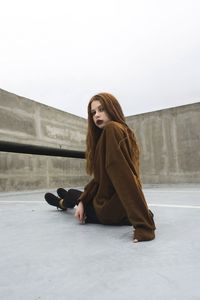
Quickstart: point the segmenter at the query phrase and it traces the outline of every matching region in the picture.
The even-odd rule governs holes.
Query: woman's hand
[[[75,212],[75,216],[78,220],[79,221],[81,222],[79,223],[84,223],[85,218],[84,213],[84,207],[82,202],[79,202],[78,206],[77,207]]]

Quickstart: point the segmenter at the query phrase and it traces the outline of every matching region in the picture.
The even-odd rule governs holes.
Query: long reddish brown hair
[[[125,122],[125,118],[121,107],[118,101],[112,94],[106,93],[99,93],[91,98],[88,105],[88,125],[86,143],[87,148],[86,151],[86,167],[87,173],[91,175],[93,173],[94,163],[94,157],[96,146],[97,143],[103,129],[99,129],[94,123],[93,118],[91,112],[91,103],[94,101],[99,101],[111,120],[114,121],[118,122],[125,125],[128,129],[128,133],[132,142],[137,146],[136,142],[135,137],[132,131]],[[138,155],[139,157],[139,153],[138,151]]]

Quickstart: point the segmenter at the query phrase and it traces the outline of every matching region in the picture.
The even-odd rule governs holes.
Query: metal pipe
[[[84,159],[85,157],[85,152],[83,151],[70,150],[58,148],[49,147],[36,145],[23,144],[19,143],[4,141],[0,141],[0,151],[7,152],[19,153],[30,154],[40,155],[53,156],[64,157],[79,158]]]

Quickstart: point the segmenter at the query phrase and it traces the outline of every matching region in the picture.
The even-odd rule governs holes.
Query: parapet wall
[[[141,170],[142,180],[144,184],[200,184],[200,103],[195,103],[178,107],[132,116],[126,118],[128,124],[135,132],[141,151]],[[24,143],[68,149],[85,151],[86,128],[87,124],[85,119],[47,106],[39,103],[16,95],[0,89],[0,140]],[[41,189],[46,190],[58,187],[78,187],[83,186],[87,183],[89,179],[85,171],[85,160],[81,159],[43,156],[0,152],[0,192],[9,191]]]
[[[127,117],[127,123],[134,131],[138,139],[141,151],[141,170],[143,183],[148,184],[159,184],[196,183],[200,184],[200,103],[195,103],[178,107]]]
[[[76,116],[47,106],[39,103],[16,95],[0,89],[0,140],[61,148],[75,150],[85,150],[86,124],[86,120]],[[51,157],[25,154],[5,153],[0,151],[0,191],[32,190],[37,189],[46,189],[69,186],[83,186],[88,180],[85,170],[85,160],[81,159]]]

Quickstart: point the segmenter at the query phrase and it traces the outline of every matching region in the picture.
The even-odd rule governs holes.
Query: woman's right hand
[[[80,223],[84,223],[85,216],[84,215],[84,207],[82,202],[79,202],[79,203],[76,209],[75,213],[75,217],[77,218]]]

